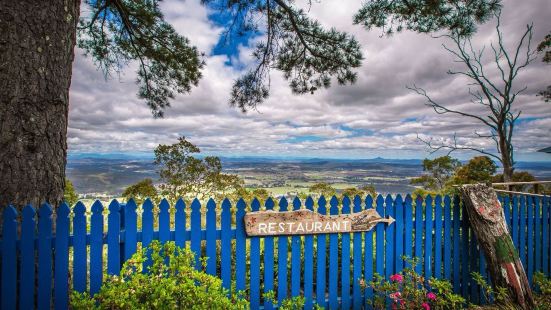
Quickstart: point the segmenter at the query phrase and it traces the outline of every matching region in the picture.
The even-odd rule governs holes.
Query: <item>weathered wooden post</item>
[[[462,199],[468,214],[471,227],[476,235],[479,245],[485,256],[488,270],[494,287],[503,287],[509,290],[509,298],[503,302],[502,308],[511,309],[533,309],[535,304],[530,286],[524,269],[508,230],[502,207],[494,190],[485,184],[461,185],[460,190]]]

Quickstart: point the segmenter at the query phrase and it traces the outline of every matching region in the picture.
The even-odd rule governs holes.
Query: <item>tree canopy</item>
[[[70,180],[66,178],[65,181],[64,200],[69,206],[71,206],[75,204],[78,200],[78,194],[77,194],[73,184]]]
[[[150,198],[155,204],[158,200],[158,191],[153,182],[152,178],[146,178],[134,184],[127,187],[121,195],[127,199],[133,199],[138,205],[142,203],[145,199]]]

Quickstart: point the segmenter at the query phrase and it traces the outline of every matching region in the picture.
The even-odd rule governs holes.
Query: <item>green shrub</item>
[[[161,244],[157,241],[153,241],[149,247],[133,255],[123,266],[119,276],[106,276],[106,280],[98,293],[92,297],[86,294],[75,292],[71,294],[70,302],[73,309],[243,309],[248,308],[248,302],[244,299],[239,297],[227,298],[227,291],[222,286],[222,281],[218,278],[194,269],[195,259],[193,252],[188,248],[179,248],[172,242]],[[143,265],[144,261],[150,261],[150,266],[147,273],[143,273]]]
[[[370,288],[373,289],[374,295],[372,299],[365,300],[369,308],[376,309],[413,309],[427,310],[432,309],[462,309],[465,303],[465,299],[459,295],[453,294],[451,285],[448,281],[444,280],[431,279],[427,286],[423,277],[415,272],[415,266],[418,262],[417,258],[408,261],[410,267],[403,269],[400,273],[392,275],[388,281],[376,273],[373,281],[367,282],[361,279],[360,284],[364,289]]]

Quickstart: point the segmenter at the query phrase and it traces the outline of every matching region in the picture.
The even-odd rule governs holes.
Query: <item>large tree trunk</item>
[[[533,309],[535,305],[531,289],[517,251],[513,244],[505,219],[503,209],[497,198],[495,191],[486,185],[480,184],[465,185],[460,188],[462,200],[467,211],[471,227],[477,238],[480,247],[484,253],[493,288],[500,287],[508,288],[509,294],[509,299],[504,301],[500,308],[507,309]]]
[[[76,36],[76,28],[79,16],[80,0],[6,0],[0,6],[0,100],[0,205],[2,209],[9,203],[19,207],[29,203],[37,206],[45,201],[57,206],[63,197],[67,146],[66,142],[69,94]]]
[[[503,166],[503,182],[512,182],[513,172],[514,174],[514,169],[512,157],[512,146],[507,141],[507,135],[501,131],[498,131],[499,146],[499,150],[501,157],[501,162]]]

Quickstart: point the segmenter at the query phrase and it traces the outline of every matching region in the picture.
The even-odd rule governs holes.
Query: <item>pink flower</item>
[[[431,300],[436,300],[436,294],[432,293],[434,292],[430,292],[427,294],[427,298]]]
[[[400,274],[395,274],[391,276],[390,275],[390,280],[392,281],[399,282],[399,283],[403,282],[403,276]]]
[[[399,292],[394,292],[396,293],[392,293],[388,296],[392,299],[396,301],[397,300],[401,298],[401,293]]]
[[[422,304],[422,308],[425,310],[430,310],[430,308],[429,304],[425,302],[425,303]]]

